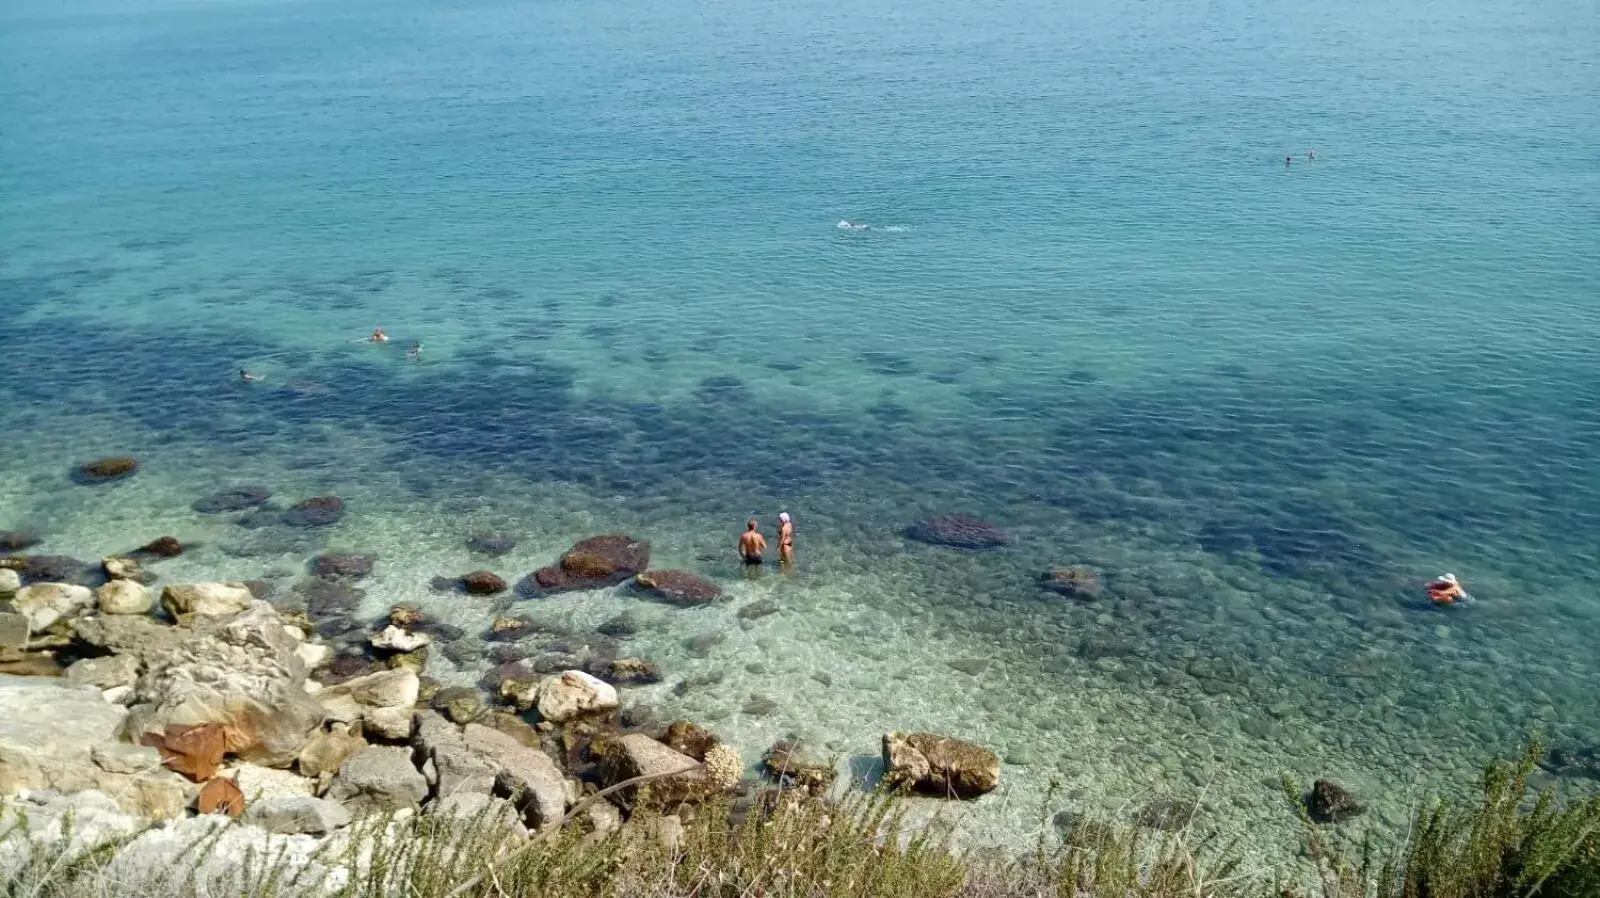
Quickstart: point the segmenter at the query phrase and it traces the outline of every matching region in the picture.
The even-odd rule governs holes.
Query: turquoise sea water
[[[1269,779],[1281,771],[1353,781],[1391,824],[1422,789],[1444,788],[1536,726],[1571,746],[1600,743],[1600,71],[1600,20],[1587,2],[1215,3],[592,2],[16,2],[0,12],[0,527],[40,531],[44,550],[93,558],[171,532],[201,547],[162,568],[167,577],[273,578],[288,596],[307,556],[325,547],[378,553],[362,613],[413,600],[477,633],[497,613],[527,613],[582,632],[628,608],[648,625],[621,648],[663,662],[667,683],[631,692],[638,702],[711,721],[748,751],[796,729],[843,755],[868,756],[886,728],[937,728],[994,745],[1008,756],[1007,788],[961,813],[1010,833],[1040,812],[1036,796],[1052,777],[1076,784],[1071,802],[1194,794],[1266,829],[1285,821]],[[495,604],[430,593],[428,579],[485,565],[463,543],[483,528],[519,533],[519,549],[491,566],[514,580],[589,533],[624,528],[655,543],[657,562],[719,578],[736,601],[694,612],[655,607],[615,590]],[[351,514],[323,532],[247,528],[188,508],[197,496],[234,483],[269,484],[284,502],[325,491],[347,497]],[[742,580],[729,547],[743,519],[783,508],[800,524],[799,573]],[[904,527],[937,512],[980,515],[1010,530],[1010,546],[977,555],[908,542]],[[1101,570],[1107,594],[1079,604],[1039,590],[1040,571],[1072,562]],[[71,464],[113,452],[140,456],[140,475],[104,488],[71,483]],[[1449,614],[1425,607],[1419,584],[1447,569],[1459,574],[1481,603]],[[435,657],[438,678],[473,683],[491,661]],[[752,621],[735,611],[768,598],[784,610]],[[376,325],[395,337],[385,348],[359,342]]]

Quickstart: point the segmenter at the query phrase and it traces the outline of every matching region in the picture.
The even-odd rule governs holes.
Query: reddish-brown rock
[[[222,724],[210,723],[191,727],[170,726],[161,734],[152,733],[144,735],[142,743],[160,750],[163,765],[197,782],[204,782],[215,778],[228,745],[228,731]]]
[[[644,571],[648,565],[650,550],[649,543],[624,534],[605,534],[581,540],[562,556],[559,562],[535,572],[533,579],[539,588],[548,591],[593,588],[620,583]]]
[[[98,459],[79,466],[73,471],[74,479],[81,483],[93,484],[110,482],[131,476],[138,471],[139,462],[132,456],[118,456]]]
[[[693,573],[677,570],[650,570],[639,574],[634,581],[638,588],[650,595],[677,605],[694,606],[708,604],[722,597],[724,593],[718,585]]]
[[[177,538],[170,536],[163,536],[137,549],[134,554],[166,558],[177,557],[183,554],[184,546]]]
[[[469,572],[461,578],[462,588],[467,592],[474,595],[491,595],[505,590],[507,586],[504,580],[492,572],[484,570]]]
[[[196,800],[196,810],[200,815],[215,814],[225,814],[234,818],[240,817],[245,811],[245,797],[234,780],[221,777],[216,777],[207,782],[200,790]]]

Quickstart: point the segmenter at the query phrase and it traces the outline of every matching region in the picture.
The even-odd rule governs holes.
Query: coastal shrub
[[[1534,738],[1515,760],[1498,760],[1486,765],[1481,780],[1481,801],[1472,805],[1446,800],[1433,801],[1415,811],[1408,836],[1392,851],[1379,852],[1368,838],[1356,854],[1332,849],[1300,803],[1298,786],[1286,778],[1285,790],[1293,799],[1307,832],[1307,852],[1316,864],[1324,898],[1596,898],[1600,895],[1600,795],[1559,806],[1554,790],[1549,788],[1528,803],[1528,779],[1542,757],[1542,745]]]
[[[489,812],[473,819],[367,817],[307,858],[286,851],[236,854],[223,836],[232,829],[219,821],[191,844],[156,857],[138,833],[96,840],[75,830],[69,817],[58,832],[32,833],[18,814],[0,816],[0,898],[391,898],[1116,898],[1476,898],[1597,898],[1600,894],[1600,797],[1561,805],[1551,791],[1527,800],[1526,783],[1540,756],[1535,742],[1517,760],[1487,765],[1478,802],[1433,801],[1416,811],[1409,835],[1397,845],[1384,845],[1369,837],[1348,845],[1308,818],[1297,785],[1284,783],[1305,826],[1307,854],[1317,870],[1316,887],[1306,890],[1301,867],[1270,874],[1246,869],[1234,844],[1216,844],[1198,834],[1193,821],[1171,833],[1084,818],[1067,829],[1058,845],[1043,840],[1023,856],[997,851],[956,852],[930,828],[910,825],[902,799],[888,794],[858,795],[835,803],[797,790],[765,793],[750,810],[717,800],[675,817],[641,809],[622,832],[599,838],[574,825],[531,840]],[[136,864],[126,864],[129,851],[143,853]],[[212,861],[232,850],[227,864]]]

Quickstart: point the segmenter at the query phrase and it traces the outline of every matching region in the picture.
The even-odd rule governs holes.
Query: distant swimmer
[[[872,229],[871,226],[863,223],[858,223],[847,220],[842,220],[838,223],[837,228],[845,230],[856,231],[868,231]]]
[[[1286,155],[1284,162],[1285,166],[1288,167],[1292,164],[1292,155]]]
[[[752,567],[760,566],[763,562],[763,558],[767,545],[765,538],[759,531],[759,525],[757,520],[752,519],[747,522],[747,529],[740,537],[738,541],[738,548],[745,565]]]
[[[1464,589],[1453,573],[1445,573],[1426,585],[1426,590],[1430,600],[1434,605],[1442,607],[1471,604],[1474,600]]]
[[[420,361],[422,354],[422,346],[421,341],[415,341],[407,351],[407,359],[414,361]]]
[[[780,563],[785,566],[792,566],[794,562],[794,526],[790,516],[786,511],[779,515],[780,526],[779,531],[779,545]]]
[[[1317,157],[1314,149],[1308,150],[1307,157],[1309,161],[1315,161]]]
[[[389,338],[382,327],[377,327],[367,339],[370,343],[385,343],[389,342]]]
[[[240,380],[245,383],[255,383],[263,381],[265,377],[264,375],[250,372],[244,369],[240,369],[239,374]]]

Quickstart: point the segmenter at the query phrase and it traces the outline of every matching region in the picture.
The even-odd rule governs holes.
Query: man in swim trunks
[[[763,535],[758,530],[759,522],[753,519],[747,522],[747,530],[739,537],[738,548],[745,564],[752,567],[761,565],[767,545]]]
[[[780,563],[785,566],[791,566],[794,562],[794,527],[790,516],[786,511],[779,515],[780,524],[779,533],[779,543]]]

